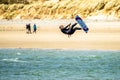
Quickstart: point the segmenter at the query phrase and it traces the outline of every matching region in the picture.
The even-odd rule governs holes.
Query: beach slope
[[[36,34],[26,34],[25,27],[26,26],[19,27],[15,25],[16,27],[11,26],[7,25],[4,26],[0,25],[1,29],[0,34],[0,48],[40,48],[45,49],[43,48],[54,49],[85,49],[102,50],[120,50],[120,23],[118,22],[91,22],[86,24],[91,28],[87,34],[83,31],[82,30],[78,31],[76,31],[69,39],[68,36],[64,34],[60,31],[58,26],[49,27],[49,25],[44,27],[41,26],[37,24],[38,29]],[[9,27],[8,29],[7,31],[7,27]]]

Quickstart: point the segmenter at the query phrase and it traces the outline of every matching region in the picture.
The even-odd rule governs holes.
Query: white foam
[[[10,61],[17,62],[18,60],[18,58],[12,58],[10,59],[1,59],[4,61]]]
[[[89,55],[89,57],[93,57],[93,58],[97,56],[95,55]]]
[[[17,55],[21,55],[22,54],[18,52]]]
[[[2,59],[2,61],[13,62],[28,62],[26,61],[19,60],[19,58],[11,58],[9,59]]]

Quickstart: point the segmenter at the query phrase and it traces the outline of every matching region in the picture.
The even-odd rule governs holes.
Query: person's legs
[[[69,35],[70,34],[72,34],[77,30],[81,30],[83,28],[74,27],[76,28],[72,28],[68,30]]]
[[[76,28],[73,29],[77,30],[81,30],[83,28],[81,28],[76,27]]]
[[[77,23],[75,23],[69,28],[72,29],[74,28],[75,25],[76,27]]]
[[[36,33],[36,29],[35,28],[34,33]]]
[[[68,32],[75,31],[73,29],[77,24],[78,23],[74,23],[69,29]]]
[[[77,30],[80,30],[82,28],[75,28],[73,27],[77,25],[77,23],[74,23],[67,31],[66,29],[66,34],[71,35]]]

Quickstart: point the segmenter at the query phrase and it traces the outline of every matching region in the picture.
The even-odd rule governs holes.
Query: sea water
[[[96,50],[64,50],[46,49],[0,49],[0,80],[120,80],[120,51],[114,51]]]

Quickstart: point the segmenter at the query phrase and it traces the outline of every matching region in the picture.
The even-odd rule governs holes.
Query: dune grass
[[[81,17],[85,17],[86,18],[88,16],[96,15],[101,14],[107,15],[107,16],[112,14],[113,15],[116,17],[120,18],[120,1],[118,0],[97,0],[99,1],[93,0],[86,0],[88,1],[84,0],[60,0],[56,2],[55,2],[52,0],[46,0],[48,1],[42,0],[38,0],[34,1],[29,4],[20,4],[22,3],[14,4],[0,4],[0,19],[13,19],[17,17],[17,18],[22,19],[43,19],[47,18],[52,19],[59,19],[57,18],[64,19],[70,19],[75,18],[73,17],[77,14],[81,15]]]

